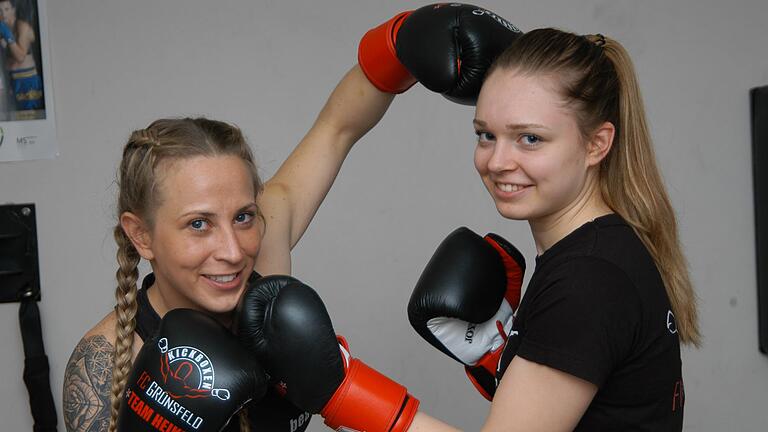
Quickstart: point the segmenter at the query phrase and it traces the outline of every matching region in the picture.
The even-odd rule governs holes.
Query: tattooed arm
[[[82,338],[74,350],[66,367],[63,390],[63,410],[65,427],[67,432],[107,432],[110,418],[110,402],[114,348],[116,336],[115,329],[116,318],[114,311],[108,314]],[[133,345],[133,356],[134,360],[143,343],[134,332]]]
[[[68,432],[98,432],[107,431],[109,423],[110,406],[109,405],[114,347],[103,334],[86,335],[75,348],[66,367],[63,391],[63,410],[65,427]]]

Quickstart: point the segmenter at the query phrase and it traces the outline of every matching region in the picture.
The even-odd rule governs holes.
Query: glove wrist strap
[[[366,365],[358,359],[351,359],[346,377],[333,396],[324,408],[321,413],[325,420],[325,424],[335,430],[345,430],[349,429],[370,432],[405,432],[410,425],[418,409],[419,401],[408,394],[406,388]]]
[[[402,93],[411,87],[416,81],[409,71],[405,68],[396,56],[395,42],[397,33],[401,25],[407,16],[411,14],[411,10],[399,14],[388,21],[368,31],[360,41],[358,52],[358,63],[368,79],[375,87],[384,92],[391,93]]]

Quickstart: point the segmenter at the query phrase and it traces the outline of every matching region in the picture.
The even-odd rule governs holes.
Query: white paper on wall
[[[0,161],[16,161],[40,159],[53,159],[58,155],[49,51],[45,0],[30,0],[25,2],[18,2],[15,8],[8,1],[0,1],[0,85]]]

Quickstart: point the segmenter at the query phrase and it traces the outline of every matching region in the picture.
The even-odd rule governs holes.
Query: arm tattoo
[[[102,432],[108,429],[110,417],[110,399],[112,375],[112,365],[114,348],[102,334],[90,337],[83,338],[75,348],[66,367],[63,391],[63,411],[66,430],[70,432]]]

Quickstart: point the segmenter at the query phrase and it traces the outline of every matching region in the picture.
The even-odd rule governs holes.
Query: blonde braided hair
[[[118,220],[121,214],[129,212],[139,216],[150,230],[154,225],[153,216],[161,200],[158,191],[157,167],[162,161],[183,159],[198,156],[215,156],[232,155],[240,157],[246,164],[250,171],[256,196],[261,190],[262,184],[257,171],[252,153],[240,130],[228,123],[200,118],[159,119],[145,128],[133,132],[124,148],[117,181],[118,188],[117,209]],[[114,236],[118,247],[117,254],[118,269],[116,273],[116,337],[111,384],[109,432],[115,432],[117,418],[127,380],[132,364],[132,353],[133,333],[136,327],[138,266],[141,257],[119,222],[114,229]],[[241,431],[250,431],[247,414],[244,408],[240,411],[239,420]]]

